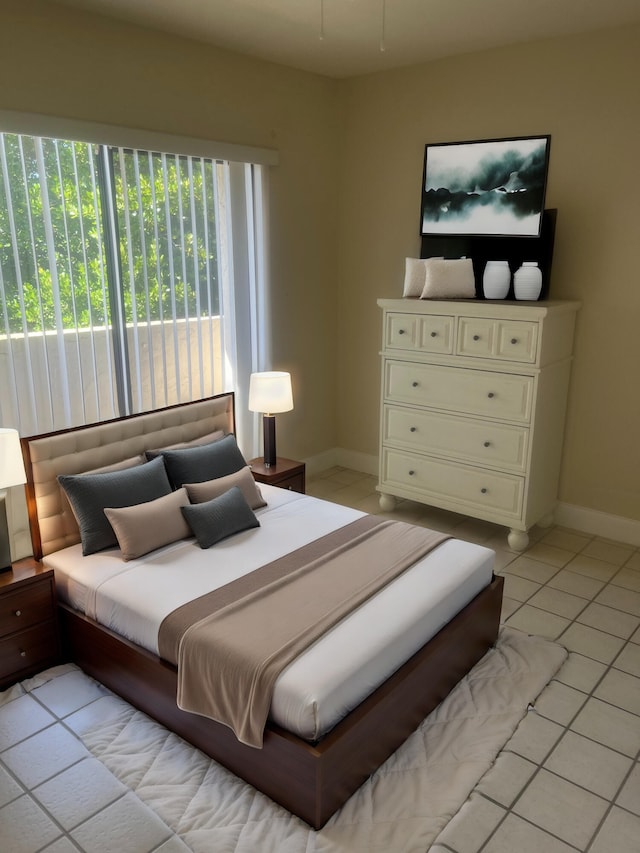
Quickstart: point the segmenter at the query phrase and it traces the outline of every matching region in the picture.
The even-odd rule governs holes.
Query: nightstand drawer
[[[300,474],[280,480],[272,482],[277,487],[295,491],[301,493],[305,493],[305,488],[304,477]]]
[[[52,619],[48,621],[0,640],[0,683],[9,678],[13,681],[19,680],[23,671],[30,670],[36,671],[55,661],[58,653],[58,644],[56,622]]]
[[[54,612],[54,603],[51,582],[45,581],[24,586],[13,592],[6,593],[0,597],[0,638],[53,618]]]

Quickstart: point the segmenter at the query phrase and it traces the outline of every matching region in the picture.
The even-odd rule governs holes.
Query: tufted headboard
[[[176,405],[146,413],[21,439],[27,478],[26,492],[33,551],[36,559],[80,541],[79,529],[68,502],[57,480],[58,474],[77,474],[110,465],[141,454],[145,451],[185,441],[190,441],[219,430],[229,433],[235,432],[234,394],[230,392],[194,402]]]

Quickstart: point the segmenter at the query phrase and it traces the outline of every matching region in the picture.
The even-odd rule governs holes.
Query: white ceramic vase
[[[511,273],[507,261],[490,261],[486,263],[483,276],[483,291],[485,299],[505,299],[509,290],[511,278]]]
[[[522,266],[518,269],[514,275],[514,295],[517,300],[537,300],[540,295],[542,287],[542,274],[537,262],[523,262]]]

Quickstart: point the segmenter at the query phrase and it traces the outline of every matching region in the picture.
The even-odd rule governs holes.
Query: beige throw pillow
[[[433,299],[444,298],[475,298],[475,281],[472,260],[467,258],[449,260],[439,259],[430,259],[430,263],[426,268],[425,284],[421,295],[422,299],[429,298]]]
[[[124,560],[129,561],[178,540],[190,537],[192,533],[181,511],[181,507],[189,504],[189,498],[186,489],[182,488],[154,500],[128,507],[114,508],[105,508],[104,512],[114,530]]]
[[[256,509],[267,505],[258,486],[253,477],[250,467],[246,466],[238,471],[225,476],[199,483],[185,484],[190,501],[194,504],[202,503],[216,498],[235,486],[239,488],[251,509]]]
[[[428,268],[433,260],[442,260],[443,258],[433,258],[422,259],[408,258],[405,259],[405,273],[403,297],[408,298],[420,298],[423,292]]]

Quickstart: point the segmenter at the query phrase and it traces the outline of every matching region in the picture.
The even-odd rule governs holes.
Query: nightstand
[[[60,655],[60,643],[57,622],[56,596],[53,571],[46,568],[31,557],[14,563],[12,571],[0,574],[0,690],[26,677],[32,675],[58,662]]]
[[[284,458],[278,457],[275,465],[269,467],[265,466],[263,458],[256,458],[249,462],[255,480],[259,483],[263,483],[298,492],[305,494],[305,463]]]

